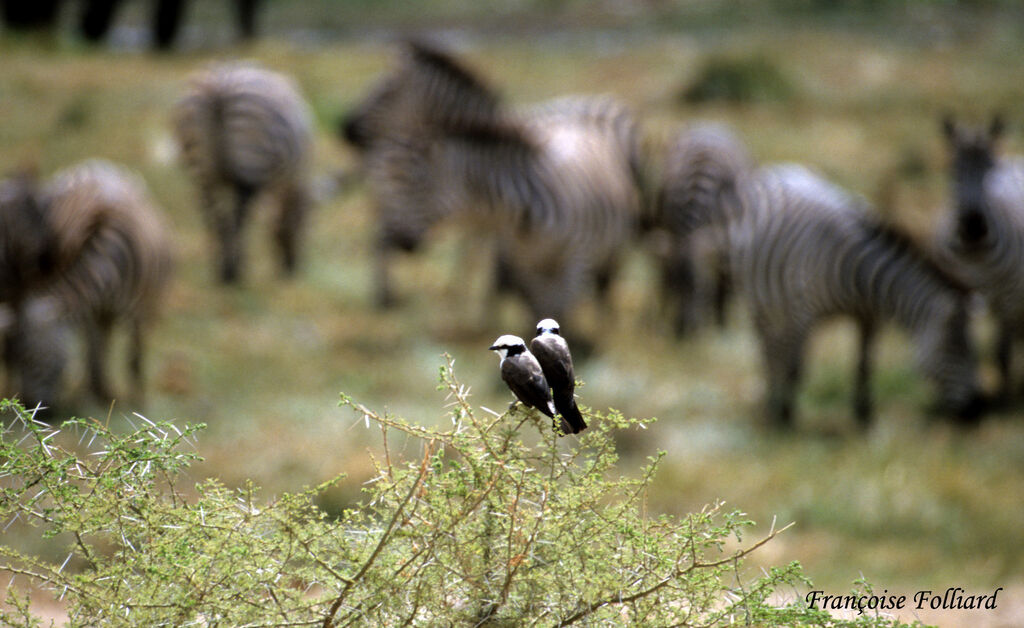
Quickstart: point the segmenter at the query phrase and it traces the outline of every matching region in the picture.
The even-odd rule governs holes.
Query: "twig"
[[[778,530],[772,530],[769,534],[753,545],[747,548],[738,550],[727,558],[704,563],[695,561],[685,568],[661,580],[647,589],[640,591],[628,596],[616,596],[593,602],[587,605],[580,611],[557,624],[559,626],[568,626],[584,618],[604,606],[611,604],[626,604],[648,596],[667,586],[670,582],[695,570],[713,568],[745,557],[758,549],[795,524],[791,523]]]
[[[427,444],[419,473],[415,481],[398,507],[372,553],[356,574],[346,585],[332,604],[322,624],[323,628],[331,628],[334,624],[334,618],[354,584],[360,580],[371,567],[389,539],[405,508],[409,502],[418,491],[426,476],[434,443],[433,439]]]

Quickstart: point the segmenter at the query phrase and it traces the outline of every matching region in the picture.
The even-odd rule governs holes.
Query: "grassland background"
[[[760,161],[793,160],[814,165],[843,185],[883,203],[883,209],[920,236],[929,234],[947,191],[938,115],[949,110],[978,120],[999,109],[1009,120],[1008,147],[1024,150],[1024,18],[1010,3],[864,2],[842,10],[822,10],[827,3],[720,3],[447,2],[421,4],[311,1],[267,3],[264,38],[245,48],[232,47],[225,3],[195,3],[180,52],[156,57],[139,45],[143,7],[130,4],[108,46],[88,49],[65,35],[54,44],[4,34],[0,42],[0,173],[34,161],[44,174],[94,155],[131,165],[143,174],[174,229],[179,267],[162,319],[151,340],[147,417],[208,423],[191,477],[217,476],[234,485],[251,477],[273,495],[347,471],[352,481],[323,500],[329,510],[351,503],[370,472],[367,451],[378,446],[378,437],[335,406],[340,390],[369,406],[427,423],[441,420],[444,400],[435,388],[441,352],[449,352],[479,405],[502,410],[510,397],[497,378],[497,359],[485,349],[499,332],[530,336],[532,323],[512,301],[484,310],[487,252],[454,228],[442,229],[424,254],[400,261],[395,275],[402,307],[382,313],[371,306],[371,209],[365,187],[354,181],[327,195],[312,215],[305,265],[297,281],[281,282],[272,265],[265,221],[259,215],[249,234],[250,272],[242,288],[215,286],[193,189],[171,152],[168,113],[190,71],[213,59],[248,57],[295,76],[317,116],[316,167],[321,182],[355,165],[355,157],[332,135],[335,121],[392,61],[394,36],[425,27],[446,32],[476,67],[513,102],[527,103],[572,92],[613,92],[638,109],[655,138],[689,119],[717,119],[734,125]],[[1004,411],[969,431],[929,416],[930,390],[910,365],[910,347],[899,330],[888,330],[880,342],[876,425],[857,434],[848,408],[855,336],[849,324],[831,324],[814,337],[799,405],[798,430],[783,436],[760,429],[761,371],[754,337],[741,306],[734,311],[727,330],[676,342],[653,314],[653,273],[644,256],[630,257],[614,290],[614,314],[606,322],[588,305],[580,319],[601,337],[596,354],[578,368],[585,404],[660,420],[622,438],[625,470],[661,449],[668,453],[650,500],[652,510],[682,514],[721,498],[767,527],[773,519],[798,525],[760,552],[765,564],[800,560],[819,589],[843,593],[861,575],[892,592],[960,586],[979,593],[1005,586],[999,615],[954,614],[941,620],[965,625],[1024,617],[1024,428],[1019,411]],[[709,57],[766,58],[790,85],[789,93],[760,103],[683,105],[677,96]],[[89,406],[75,377],[71,403],[77,414],[119,421],[134,408]],[[26,536],[25,543],[60,556],[64,550]],[[986,341],[990,325],[980,320],[977,335]]]

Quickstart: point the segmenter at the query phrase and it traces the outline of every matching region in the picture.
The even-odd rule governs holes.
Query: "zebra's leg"
[[[306,189],[299,183],[290,183],[282,191],[273,236],[281,258],[282,272],[287,277],[294,276],[297,266],[299,242],[310,204],[309,196]]]
[[[242,276],[244,263],[243,241],[243,228],[256,190],[250,186],[242,184],[236,184],[234,190],[234,205],[230,214],[221,217],[219,225],[219,235],[222,247],[221,270],[220,278],[222,283],[229,284],[237,283]]]
[[[998,322],[998,327],[996,343],[996,360],[1000,378],[999,393],[999,400],[1003,403],[1009,402],[1013,394],[1013,388],[1012,375],[1013,371],[1012,356],[1012,349],[1014,334],[1014,327],[1009,320],[1003,319]]]
[[[867,320],[859,321],[860,340],[859,356],[855,378],[853,405],[854,413],[858,423],[864,429],[869,425],[873,409],[871,393],[872,354],[876,328],[873,323]]]
[[[107,317],[100,317],[89,320],[84,323],[84,328],[86,344],[86,357],[90,391],[96,399],[105,402],[110,401],[113,397],[106,373],[106,365],[112,327],[112,321]]]
[[[728,257],[724,254],[720,254],[714,272],[714,282],[715,280],[713,300],[714,316],[716,324],[719,329],[724,329],[726,325],[727,320],[729,300],[731,299],[733,289]]]
[[[259,0],[235,0],[238,28],[240,38],[244,41],[250,41],[255,38],[256,30],[256,15],[258,11],[258,6]]]
[[[186,0],[156,0],[152,18],[153,46],[158,50],[165,51],[171,49],[180,27],[185,9]]]
[[[792,426],[794,401],[798,384],[802,373],[802,363],[805,335],[794,329],[780,331],[767,329],[765,325],[758,325],[761,333],[767,379],[767,409],[769,424],[775,428],[788,428]]]
[[[84,7],[80,16],[79,27],[81,33],[86,40],[92,43],[99,43],[106,37],[114,20],[115,15],[122,0],[91,0],[84,3]]]
[[[387,243],[380,240],[375,248],[374,261],[375,289],[374,301],[378,309],[387,309],[395,306],[396,300],[390,280],[390,268],[393,250]]]
[[[491,276],[484,295],[478,317],[480,327],[487,328],[495,324],[495,313],[498,312],[503,298],[512,295],[520,297],[524,296],[516,277],[514,269],[502,248],[497,238],[488,238],[486,245],[492,247],[493,258],[491,268]]]
[[[669,284],[668,289],[672,291],[676,307],[673,319],[673,328],[677,338],[688,336],[699,328],[699,315],[700,289],[694,256],[688,248],[680,254],[674,256],[669,262],[672,266],[668,272],[669,276],[666,280]]]
[[[233,221],[227,196],[231,190],[219,182],[207,180],[201,183],[200,192],[202,207],[202,212],[210,238],[211,256],[216,257],[216,278],[223,283],[229,283],[233,280],[228,278],[235,273],[235,269],[229,269],[229,244],[232,239]]]
[[[3,367],[3,382],[0,392],[5,397],[13,396],[18,388],[16,367],[17,359],[17,341],[24,336],[20,331],[17,309],[13,311],[10,327],[4,333],[0,347]]]
[[[610,309],[609,295],[618,264],[618,259],[612,259],[601,265],[595,272],[594,281],[596,296],[599,304],[604,311]]]
[[[132,400],[138,407],[144,403],[145,392],[144,379],[144,322],[141,316],[136,316],[130,321],[129,340],[129,360],[128,365],[132,388]]]
[[[614,256],[597,267],[593,276],[596,303],[600,317],[599,324],[605,329],[611,328],[615,322],[615,312],[611,297],[612,287],[619,264],[619,256]]]

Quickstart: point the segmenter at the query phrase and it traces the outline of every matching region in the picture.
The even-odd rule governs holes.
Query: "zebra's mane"
[[[861,218],[861,223],[869,239],[881,242],[888,248],[892,249],[897,255],[909,257],[918,262],[920,266],[927,274],[956,291],[965,294],[969,293],[970,289],[963,280],[950,271],[937,256],[919,243],[904,229],[888,220],[878,216],[864,214]]]
[[[493,91],[483,80],[456,59],[451,54],[423,41],[411,40],[406,43],[413,62],[420,70],[436,73],[445,77],[450,83],[467,92],[489,100],[496,107],[498,103],[497,95]]]
[[[428,87],[424,96],[423,106],[433,114],[433,120],[443,132],[452,138],[478,144],[503,143],[519,144],[524,148],[532,148],[534,144],[517,117],[507,110],[498,94],[482,79],[447,52],[423,41],[409,40],[407,44],[411,66],[416,76],[425,77]]]

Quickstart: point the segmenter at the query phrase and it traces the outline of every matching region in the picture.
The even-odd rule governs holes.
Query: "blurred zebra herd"
[[[792,424],[806,341],[817,324],[836,315],[852,317],[861,333],[852,404],[857,421],[867,426],[871,413],[872,343],[880,326],[893,321],[912,337],[916,366],[935,386],[944,413],[974,421],[986,407],[970,325],[976,295],[983,298],[998,326],[999,398],[1009,399],[1014,391],[1011,349],[1024,324],[1024,160],[1000,156],[1001,119],[980,130],[942,121],[951,157],[951,201],[933,242],[919,243],[878,216],[865,200],[838,187],[805,165],[757,164],[741,139],[725,125],[693,122],[654,142],[637,114],[613,96],[569,96],[528,107],[512,107],[480,76],[449,51],[422,40],[404,43],[394,66],[339,123],[338,135],[358,153],[376,215],[374,262],[376,304],[385,308],[397,300],[389,269],[395,254],[417,250],[434,226],[460,217],[470,238],[493,243],[493,291],[521,298],[532,320],[556,318],[569,330],[578,305],[588,297],[607,310],[608,292],[623,257],[637,246],[652,258],[660,276],[660,303],[650,305],[681,334],[692,332],[712,316],[721,324],[732,291],[746,301],[764,355],[767,419],[774,427]],[[29,404],[53,405],[60,399],[69,335],[76,328],[83,334],[90,390],[101,401],[115,397],[104,372],[110,331],[122,323],[128,329],[132,396],[141,400],[145,340],[172,272],[171,234],[137,174],[96,159],[67,169],[44,182],[25,172],[0,183],[0,297],[8,389]],[[310,200],[312,122],[308,107],[291,79],[252,64],[226,63],[198,71],[172,112],[174,131],[210,234],[216,278],[228,284],[244,276],[244,227],[256,198],[267,198],[276,207],[273,234],[285,276],[296,272]]]

